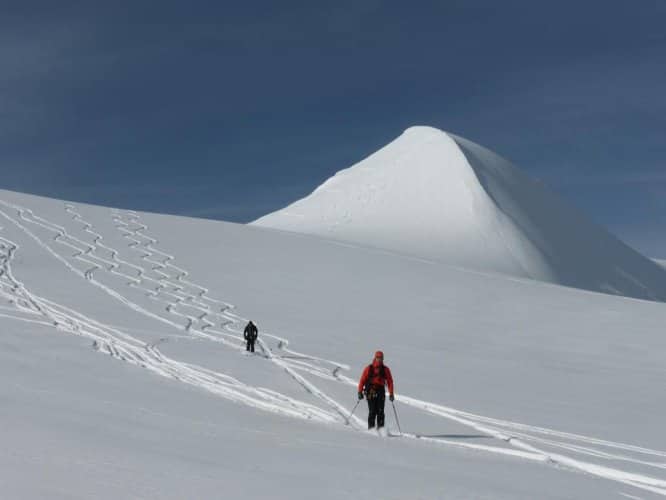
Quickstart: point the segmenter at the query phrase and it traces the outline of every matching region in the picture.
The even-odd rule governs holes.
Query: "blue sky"
[[[413,125],[430,125],[459,134],[496,151],[551,188],[634,247],[651,256],[666,257],[666,4],[663,0],[599,1],[450,1],[422,2],[342,1],[134,2],[17,2],[0,10],[0,156],[3,188],[91,203],[246,222],[303,196],[336,171],[357,162]]]

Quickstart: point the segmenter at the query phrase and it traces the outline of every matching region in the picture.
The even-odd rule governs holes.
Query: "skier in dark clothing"
[[[373,362],[364,369],[358,387],[358,400],[363,399],[364,392],[367,399],[369,411],[368,418],[368,429],[375,427],[375,420],[378,428],[383,428],[385,420],[384,408],[385,402],[385,386],[388,386],[390,400],[394,401],[394,389],[392,375],[390,370],[387,366],[383,364],[383,351],[376,351]]]
[[[246,326],[244,330],[244,338],[246,341],[246,350],[253,353],[255,350],[254,345],[256,340],[258,336],[258,330],[255,324],[250,320]]]

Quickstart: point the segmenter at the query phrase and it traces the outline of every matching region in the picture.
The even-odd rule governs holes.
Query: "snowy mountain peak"
[[[498,155],[466,139],[426,126],[415,126],[407,129],[395,140],[352,167],[339,171],[306,197],[251,223],[257,226],[315,235],[437,261],[480,271],[534,279],[591,290],[653,300],[666,300],[666,272],[653,262],[639,254],[591,222]]]
[[[412,126],[406,129],[402,134],[404,136],[414,136],[423,138],[428,137],[432,137],[443,134],[445,133],[439,129],[433,127],[417,125],[418,126]]]

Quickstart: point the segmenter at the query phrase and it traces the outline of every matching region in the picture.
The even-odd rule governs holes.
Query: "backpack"
[[[375,376],[373,363],[368,366],[368,376],[365,383],[364,391],[367,393],[371,389],[370,384],[371,381]],[[379,368],[379,375],[382,379],[386,380],[385,373],[385,366],[382,364]]]

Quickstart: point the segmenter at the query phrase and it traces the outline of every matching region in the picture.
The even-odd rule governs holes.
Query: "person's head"
[[[382,351],[379,350],[375,352],[374,358],[374,362],[376,362],[380,364],[383,364],[383,360],[384,356]]]

